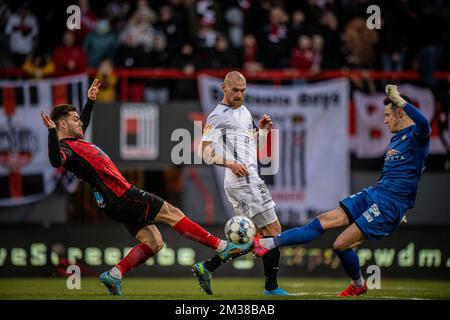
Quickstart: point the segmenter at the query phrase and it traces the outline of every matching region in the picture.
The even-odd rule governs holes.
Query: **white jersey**
[[[239,186],[252,183],[257,183],[262,181],[258,174],[257,159],[257,144],[255,126],[251,115],[247,108],[243,105],[238,108],[233,108],[220,102],[216,107],[209,115],[203,132],[202,141],[210,141],[214,143],[215,152],[228,160],[233,160],[246,166],[250,176],[238,177],[233,173],[231,169],[226,168],[224,182],[225,187]]]

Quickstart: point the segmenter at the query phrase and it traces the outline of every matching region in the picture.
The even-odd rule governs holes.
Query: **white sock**
[[[227,241],[223,240],[220,240],[220,242],[216,250],[216,251],[221,252],[227,247]]]
[[[365,283],[364,279],[360,273],[360,276],[358,280],[352,280],[352,284],[356,287],[360,288],[364,286],[364,281]]]
[[[260,241],[261,245],[262,245],[269,250],[270,250],[276,247],[273,238],[262,238],[264,239],[260,239]]]
[[[117,267],[113,267],[110,271],[111,272],[109,272],[112,277],[113,275],[113,277],[118,279],[122,279],[122,274],[118,268]]]

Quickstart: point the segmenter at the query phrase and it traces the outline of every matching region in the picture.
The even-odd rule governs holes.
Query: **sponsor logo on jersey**
[[[394,149],[390,149],[386,154],[385,160],[404,160],[405,158],[401,153],[400,151]]]
[[[368,210],[363,213],[364,218],[370,223],[374,219],[380,215],[380,212],[378,207],[377,204],[372,204],[372,205]]]
[[[212,131],[213,127],[213,126],[208,124],[206,125],[205,126],[203,132],[204,135],[206,135],[210,133]]]
[[[400,152],[394,149],[390,149],[386,154],[387,157],[392,157],[392,156],[400,154]]]

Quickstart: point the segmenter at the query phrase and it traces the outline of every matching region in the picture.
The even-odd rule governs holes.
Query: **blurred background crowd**
[[[83,72],[89,67],[109,70],[113,68],[177,68],[189,73],[201,68],[240,68],[250,71],[293,68],[313,74],[324,70],[367,69],[391,71],[418,70],[427,86],[432,87],[436,85],[431,75],[434,70],[450,70],[450,2],[441,0],[419,0],[415,1],[395,0],[385,2],[389,7],[388,13],[381,11],[381,29],[369,30],[365,24],[369,15],[366,11],[369,5],[382,2],[362,0],[307,0],[303,1],[281,0],[139,0],[135,1],[115,0],[79,0],[75,3],[81,8],[81,30],[69,31],[65,25],[70,14],[65,11],[73,3],[66,1],[53,2],[0,0],[0,67],[11,67],[20,68],[32,77],[43,77],[53,75],[68,75]]]

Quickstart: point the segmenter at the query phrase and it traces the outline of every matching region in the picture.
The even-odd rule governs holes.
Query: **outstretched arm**
[[[398,106],[401,107],[408,116],[416,125],[417,129],[417,133],[422,137],[426,137],[430,135],[431,129],[428,120],[422,112],[404,99],[400,95],[398,91],[397,86],[393,85],[386,85],[386,93],[391,101]]]
[[[61,150],[61,149],[55,123],[48,115],[41,111],[40,113],[44,126],[48,128],[48,154],[49,160],[52,166],[56,168],[62,166],[65,161],[67,157]]]
[[[98,79],[94,79],[94,80],[90,87],[88,91],[88,99],[85,104],[81,113],[80,118],[83,124],[83,130],[84,132],[87,128],[90,122],[91,115],[94,104],[97,98],[98,93],[100,89],[101,84],[99,80]]]

